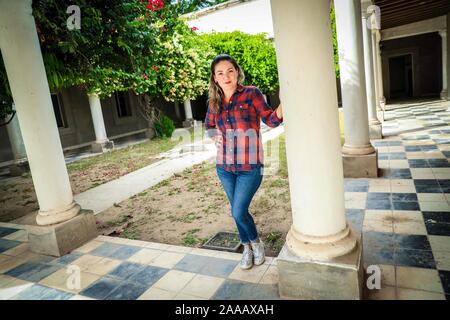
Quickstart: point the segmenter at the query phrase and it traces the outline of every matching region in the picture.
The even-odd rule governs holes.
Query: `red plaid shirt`
[[[259,89],[252,86],[244,86],[238,85],[228,104],[223,101],[217,114],[213,113],[208,106],[208,108],[205,120],[205,128],[209,137],[216,136],[222,136],[222,145],[218,147],[217,154],[217,164],[224,169],[228,171],[249,171],[259,167],[263,166],[263,152],[262,137],[260,133],[260,120],[270,127],[277,127],[283,122],[268,105]]]

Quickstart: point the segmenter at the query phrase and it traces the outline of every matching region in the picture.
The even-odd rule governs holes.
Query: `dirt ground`
[[[99,234],[186,246],[199,247],[219,231],[238,232],[234,220],[230,215],[230,206],[216,173],[215,163],[202,163],[175,175],[171,178],[127,200],[117,204],[96,216]],[[253,216],[261,237],[266,244],[266,255],[276,256],[284,243],[287,232],[292,224],[284,140],[284,136],[280,138],[280,169],[277,175],[265,175],[261,186],[252,201],[249,211]],[[137,169],[137,164],[141,165],[155,161],[145,149],[129,149],[126,155],[108,154],[102,158],[83,160],[68,166],[69,174],[74,194],[78,193]],[[0,221],[11,221],[38,209],[37,201],[30,174],[26,174],[20,177],[0,181]]]
[[[70,181],[72,189],[74,195],[115,179],[153,163],[159,160],[158,154],[169,150],[175,146],[177,142],[166,139],[155,138],[150,141],[105,153],[94,157],[81,160],[72,163],[67,166]],[[20,177],[9,178],[0,180],[0,222],[10,222],[31,212],[39,209],[33,184],[31,174],[27,172]]]
[[[230,206],[216,173],[214,163],[202,163],[175,176],[97,215],[98,225],[102,234],[134,239],[179,245],[198,247],[219,231],[238,232],[234,220],[230,215]],[[261,237],[266,244],[266,255],[271,256],[276,256],[283,246],[287,232],[292,224],[288,182],[287,176],[264,176],[262,184],[252,201],[249,210],[253,216]]]

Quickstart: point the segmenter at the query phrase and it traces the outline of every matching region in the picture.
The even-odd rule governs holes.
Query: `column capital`
[[[439,30],[439,35],[443,38],[447,36],[447,30]]]

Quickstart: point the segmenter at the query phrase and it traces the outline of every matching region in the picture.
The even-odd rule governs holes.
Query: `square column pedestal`
[[[316,261],[299,257],[291,253],[285,244],[280,253],[277,259],[277,265],[279,276],[279,293],[281,298],[286,299],[315,300],[358,300],[362,299],[363,289],[364,273],[362,259],[362,247],[361,235],[357,234],[358,241],[353,251],[344,256],[327,261]]]
[[[370,139],[382,139],[382,128],[381,124],[377,124],[379,125],[369,125],[369,135]]]
[[[91,144],[91,151],[94,153],[101,153],[114,149],[114,142],[112,141],[106,141],[108,142],[100,143],[95,142]]]
[[[345,178],[374,178],[378,177],[378,151],[376,151],[368,155],[350,155],[342,154],[343,162],[343,169]]]
[[[81,210],[79,214],[70,220],[57,224],[46,226],[39,226],[35,223],[26,226],[31,251],[41,254],[59,257],[64,255],[70,252],[96,237],[97,236],[96,221],[92,210]],[[32,221],[36,221],[36,212],[28,218]]]

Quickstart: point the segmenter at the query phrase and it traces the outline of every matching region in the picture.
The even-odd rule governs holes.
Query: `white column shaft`
[[[55,212],[67,209],[74,206],[72,192],[65,163],[45,71],[34,19],[32,13],[31,0],[0,0],[0,46],[16,108],[24,142],[25,143],[34,186],[40,208],[40,214],[47,215],[47,212]],[[77,212],[71,212],[70,216],[64,215],[63,220],[70,219]]]
[[[280,81],[280,89],[285,124],[286,146],[293,221],[292,230],[304,235],[326,237],[340,232],[346,228],[343,188],[343,169],[338,120],[337,96],[329,15],[330,5],[329,0],[271,0],[277,58]]]
[[[335,1],[336,23],[338,41],[342,96],[344,116],[345,138],[344,153],[350,153],[350,149],[358,149],[355,153],[369,154],[374,151],[366,147],[370,145],[369,134],[367,103],[366,86],[364,68],[364,63],[363,44],[361,24],[361,7],[360,0],[346,0],[344,1]]]
[[[89,94],[88,96],[91,113],[97,143],[104,143],[108,141],[104,121],[101,104],[99,97],[95,94]]]
[[[188,99],[184,101],[184,107],[186,118],[186,120],[193,119],[191,103],[189,99]]]
[[[377,77],[376,78],[378,82],[378,99],[381,109],[385,110],[384,109],[386,101],[384,94],[383,80],[382,65],[381,51],[380,48],[381,34],[379,30],[375,30],[375,45],[376,69],[376,73]]]
[[[442,90],[443,97],[445,94],[445,98],[447,95],[448,86],[447,69],[447,49],[448,51],[447,44],[447,32],[445,31],[441,31],[440,33],[442,41]]]
[[[12,151],[13,152],[14,160],[18,160],[26,157],[26,151],[21,132],[18,118],[17,113],[6,127],[10,142]],[[13,104],[13,108],[15,111],[15,108]]]
[[[373,30],[371,32],[372,52],[372,63],[373,69],[372,69],[374,76],[375,101],[377,111],[381,111],[381,107],[380,100],[378,97],[380,96],[378,68],[377,63],[378,65],[378,60],[377,56],[378,52],[377,51],[377,47],[376,36]]]
[[[182,118],[181,117],[180,110],[179,102],[177,101],[174,102],[175,112],[178,119]]]
[[[446,20],[447,26],[447,38],[446,36],[447,44],[447,49],[446,64],[447,68],[446,72],[447,76],[450,75],[450,34],[450,13],[448,13],[447,16],[447,22]],[[450,100],[450,89],[449,91],[447,87],[447,100]]]
[[[362,24],[364,47],[364,57],[366,89],[367,97],[368,112],[369,124],[380,124],[377,118],[376,109],[376,104],[375,81],[374,75],[372,40],[372,36],[371,29],[368,29],[367,21],[371,18],[363,14],[362,19]]]

